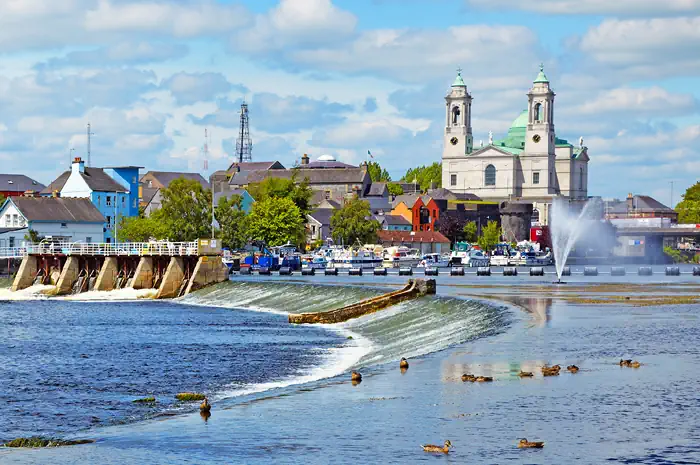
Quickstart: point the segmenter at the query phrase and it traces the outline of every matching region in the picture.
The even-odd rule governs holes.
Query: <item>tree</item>
[[[500,240],[501,234],[501,229],[496,221],[489,221],[487,226],[482,228],[482,234],[477,243],[481,248],[483,250],[486,252],[493,250]]]
[[[371,178],[372,182],[390,182],[391,178],[389,174],[386,169],[382,169],[378,162],[372,161],[368,163],[368,172]]]
[[[371,219],[370,203],[359,199],[353,199],[345,204],[342,208],[335,211],[332,216],[330,222],[333,239],[337,242],[352,245],[358,240],[363,243],[374,243],[377,238],[377,231],[381,228],[378,221]]]
[[[463,230],[465,225],[465,221],[455,214],[444,213],[440,215],[438,226],[438,230],[447,237],[454,243],[463,235]]]
[[[45,237],[39,235],[39,234],[36,230],[30,229],[29,229],[25,235],[24,240],[35,244],[41,242],[44,238]],[[0,200],[0,204],[2,204],[2,200]]]
[[[693,185],[694,186],[689,187],[683,196],[683,200],[674,208],[679,213],[678,222],[682,224],[696,224],[700,223],[700,181]]]
[[[476,242],[478,240],[477,231],[477,225],[475,221],[470,221],[465,224],[463,230],[465,237],[465,241],[472,243]]]
[[[290,198],[269,198],[263,201],[256,201],[247,220],[248,237],[252,240],[261,240],[270,246],[278,246],[290,242],[299,246],[303,241],[305,221],[303,221],[300,210]]]
[[[4,195],[0,193],[0,208],[3,205],[6,199]]]
[[[234,195],[229,198],[223,197],[220,198],[218,204],[215,208],[215,216],[220,228],[219,236],[222,242],[222,246],[231,249],[238,249],[244,246],[247,241],[247,232],[246,215],[242,208],[242,197],[238,195]]]
[[[167,236],[170,240],[178,242],[191,241],[210,236],[211,232],[211,190],[205,190],[200,183],[194,180],[180,178],[171,182],[169,187],[161,190],[162,200],[162,205],[156,216],[166,225],[168,232]]]
[[[404,194],[404,191],[401,185],[396,183],[388,183],[387,186],[388,191],[390,195],[396,196]]]
[[[421,166],[414,169],[409,169],[402,180],[408,183],[412,183],[417,182],[421,190],[426,190],[430,187],[432,183],[435,183],[437,188],[442,186],[442,164],[437,162],[436,162],[428,166]]]
[[[253,198],[258,202],[263,202],[271,198],[288,198],[292,200],[298,208],[300,212],[300,216],[305,223],[307,214],[312,211],[311,200],[313,196],[313,192],[308,184],[308,180],[305,179],[300,182],[296,182],[297,175],[295,171],[291,179],[269,177],[261,182],[249,185],[248,191]]]
[[[160,218],[160,210],[153,213],[150,217],[121,217],[117,233],[117,238],[119,242],[147,242],[151,240],[160,240],[169,238],[169,229],[165,222]]]

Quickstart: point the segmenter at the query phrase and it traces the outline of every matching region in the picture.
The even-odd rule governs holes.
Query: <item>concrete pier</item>
[[[180,288],[185,278],[185,269],[183,257],[172,257],[164,276],[160,287],[156,296],[156,299],[160,299],[175,298],[179,296]]]
[[[153,288],[154,280],[153,257],[142,257],[136,269],[132,285],[132,289],[149,289]]]
[[[409,280],[407,285],[402,289],[377,297],[365,300],[355,304],[338,309],[326,312],[295,314],[290,314],[288,318],[289,322],[293,324],[333,324],[342,322],[376,312],[388,307],[393,306],[405,301],[415,299],[436,293],[436,280],[429,280],[418,279],[414,280]]]
[[[61,272],[61,275],[55,288],[51,294],[54,295],[66,295],[71,293],[73,286],[77,280],[80,272],[79,261],[78,256],[69,256],[66,261]]]
[[[228,269],[220,256],[204,256],[199,258],[191,278],[185,291],[185,295],[212,284],[217,283],[224,282],[228,280],[229,273]]]
[[[27,288],[33,285],[33,283],[38,271],[38,259],[34,256],[28,256],[23,259],[12,286],[11,289],[14,292]]]
[[[106,257],[99,272],[94,289],[96,291],[112,291],[114,288],[118,273],[118,261],[116,257]]]

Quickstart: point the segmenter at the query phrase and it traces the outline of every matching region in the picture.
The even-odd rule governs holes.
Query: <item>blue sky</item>
[[[589,194],[622,198],[629,192],[650,194],[666,204],[671,202],[670,182],[674,181],[675,203],[700,172],[700,0],[365,0],[178,0],[169,2],[125,0],[0,0],[0,172],[27,174],[47,183],[68,166],[71,148],[80,156],[86,152],[85,126],[89,120],[93,128],[93,165],[135,164],[158,170],[202,170],[204,128],[210,132],[211,169],[223,169],[230,163],[235,142],[238,106],[244,98],[250,103],[254,160],[278,160],[291,167],[305,152],[313,158],[329,153],[351,164],[364,160],[368,148],[396,179],[412,166],[441,160],[444,98],[459,66],[474,97],[475,141],[487,140],[489,130],[501,136],[526,105],[526,93],[542,61],[556,94],[555,119],[557,136],[575,141],[583,135],[591,157]]]

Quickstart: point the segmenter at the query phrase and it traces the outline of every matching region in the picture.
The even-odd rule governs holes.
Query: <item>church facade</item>
[[[542,223],[546,223],[553,197],[561,197],[571,200],[585,200],[588,196],[588,150],[580,139],[578,147],[556,137],[554,121],[554,105],[555,95],[542,67],[528,94],[528,108],[515,119],[505,138],[495,141],[490,133],[488,145],[475,148],[472,132],[472,99],[460,71],[446,98],[446,122],[442,163],[442,186],[456,193],[473,193],[485,200],[521,200],[533,203]]]

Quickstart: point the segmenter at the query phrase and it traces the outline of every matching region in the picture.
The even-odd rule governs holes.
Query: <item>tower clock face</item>
[[[537,134],[533,136],[532,140],[536,143],[540,142],[541,138],[539,134],[538,136]]]
[[[457,137],[453,137],[450,141],[451,144],[453,145],[457,145],[459,141]]]

